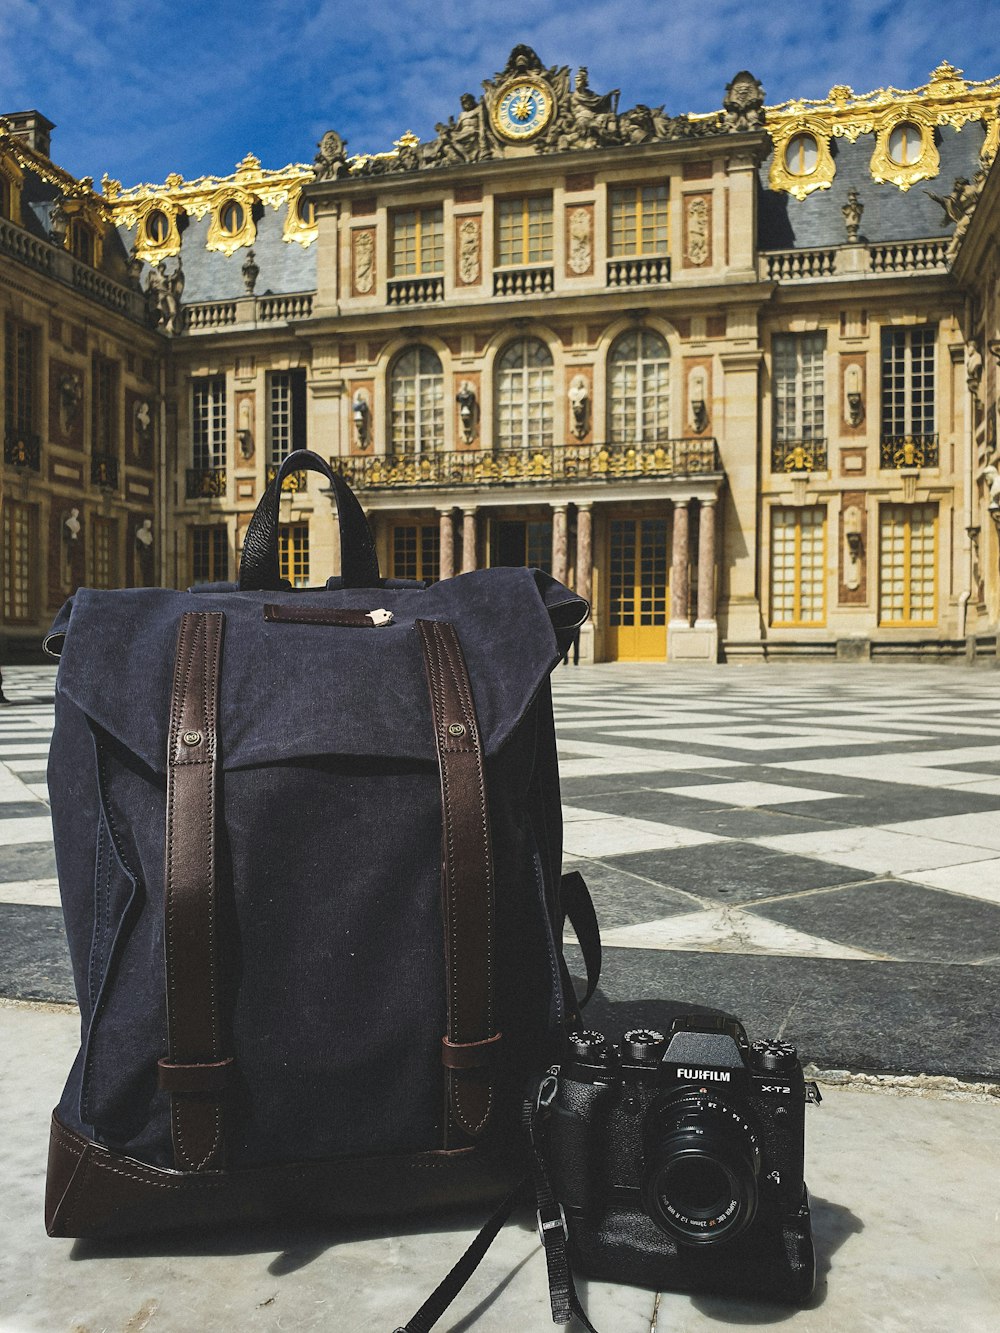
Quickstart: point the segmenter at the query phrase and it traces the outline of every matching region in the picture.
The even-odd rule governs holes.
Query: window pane
[[[818,506],[796,508],[772,508],[771,531],[771,625],[776,626],[794,626],[817,627],[825,624],[825,508]]]
[[[882,505],[880,513],[879,572],[880,576],[879,619],[881,624],[930,625],[936,622],[936,506],[931,504],[917,505]]]
[[[226,412],[225,375],[201,377],[192,379],[192,436],[193,466],[198,469],[224,468],[226,453]]]
[[[429,348],[421,346],[408,349],[396,359],[390,378],[390,425],[391,453],[419,453],[442,449],[444,445],[444,379],[440,358]]]
[[[613,443],[653,442],[670,438],[670,377],[669,348],[661,335],[648,331],[635,331],[623,335],[616,340],[609,355],[609,440]]]
[[[773,340],[774,418],[775,439],[778,444],[825,439],[824,374],[826,334],[822,332],[800,335],[776,335]]]
[[[545,344],[534,338],[511,343],[498,358],[496,383],[497,443],[501,449],[546,448],[552,446],[554,425],[553,374],[551,354]]]

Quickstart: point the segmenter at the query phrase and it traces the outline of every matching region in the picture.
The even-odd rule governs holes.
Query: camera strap
[[[597,1333],[581,1305],[575,1286],[567,1252],[568,1232],[564,1210],[555,1198],[544,1155],[544,1142],[549,1110],[557,1088],[557,1069],[550,1069],[542,1080],[537,1092],[524,1101],[521,1120],[531,1143],[531,1170],[504,1199],[457,1262],[412,1318],[393,1333],[428,1333],[469,1280],[515,1207],[534,1196],[539,1237],[545,1252],[550,1301],[553,1323],[567,1326],[575,1316],[589,1333]]]

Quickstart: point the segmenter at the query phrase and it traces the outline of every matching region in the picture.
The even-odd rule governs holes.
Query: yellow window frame
[[[551,262],[553,255],[553,229],[554,217],[551,194],[534,193],[498,200],[497,227],[497,264],[502,265],[522,265]],[[503,242],[502,225],[505,218],[516,217],[516,211],[513,206],[518,203],[521,207],[519,231],[520,257],[512,256],[505,257],[503,253]],[[532,216],[530,204],[541,200],[545,206],[534,215],[539,221],[539,238],[541,255],[531,257],[531,224]],[[512,243],[517,236],[517,230],[512,228]],[[546,218],[548,224],[546,237]]]
[[[444,268],[443,251],[443,208],[431,206],[396,210],[393,216],[393,276],[417,276],[442,273]],[[403,218],[413,218],[413,230],[410,237],[413,243],[413,270],[408,272],[400,263],[400,250],[396,240],[401,239],[398,229]],[[440,263],[425,267],[423,254],[425,229],[436,230],[441,244],[433,247],[441,253]],[[428,228],[427,217],[431,219]]]
[[[642,184],[609,186],[610,196],[609,218],[611,230],[610,254],[615,258],[669,253],[669,187],[664,183],[648,183]],[[643,193],[647,190],[663,190],[662,211],[665,235],[663,249],[645,248],[643,240],[644,220]],[[615,241],[616,207],[621,204],[634,207],[633,226],[635,243],[632,248],[619,248]],[[658,202],[653,206],[654,218],[660,207]]]
[[[827,516],[825,511],[819,525],[821,532],[820,592],[821,604],[821,615],[819,619],[802,619],[803,585],[802,570],[803,528],[802,507],[776,506],[772,510],[770,538],[770,552],[771,572],[770,589],[772,617],[770,623],[772,628],[824,628],[826,624],[827,600]],[[793,614],[790,620],[779,620],[774,617],[774,552],[776,515],[791,510],[795,512],[793,556]]]
[[[890,504],[881,506],[879,517],[879,592],[878,621],[880,627],[893,628],[924,628],[933,626],[937,624],[939,599],[938,540],[940,511],[936,505],[925,504],[911,505]],[[901,619],[883,619],[883,584],[884,580],[883,553],[884,523],[889,511],[906,511],[903,520],[903,602],[904,614]],[[931,524],[932,614],[930,618],[916,619],[912,617],[913,599],[912,562],[913,540],[913,514],[915,509],[934,509]]]

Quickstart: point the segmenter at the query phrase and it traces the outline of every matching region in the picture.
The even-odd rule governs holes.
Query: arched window
[[[611,443],[637,443],[668,439],[670,435],[670,378],[669,349],[664,339],[654,332],[637,330],[623,334],[614,342],[609,355],[608,435]]]
[[[554,412],[553,401],[553,366],[551,353],[544,343],[536,339],[523,339],[508,345],[498,358],[496,374],[496,446],[501,449],[551,448],[553,441]]]
[[[442,449],[444,445],[444,381],[440,358],[427,346],[414,346],[404,351],[395,361],[390,378],[390,436],[392,453],[425,453]]]

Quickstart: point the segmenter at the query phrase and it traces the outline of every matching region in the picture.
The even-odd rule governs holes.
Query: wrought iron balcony
[[[828,467],[826,439],[775,442],[772,444],[771,467],[772,472],[801,472],[824,471]]]
[[[306,470],[299,470],[286,475],[283,482],[282,491],[301,492],[306,491],[308,474]],[[272,464],[267,466],[265,484],[269,487],[277,475],[279,465]]]
[[[554,268],[550,265],[502,269],[494,270],[493,296],[523,296],[551,292],[554,285]]]
[[[7,429],[4,440],[4,462],[20,469],[28,469],[36,472],[40,472],[40,436],[36,433],[24,430]]]
[[[227,474],[225,467],[217,468],[189,468],[186,472],[186,499],[216,498],[226,496]]]
[[[722,470],[716,440],[693,437],[627,444],[562,445],[519,450],[461,450],[432,453],[339,458],[333,464],[358,490],[530,485],[549,482],[580,483],[718,473]]]
[[[925,434],[883,435],[880,441],[880,469],[898,469],[928,467],[937,467],[939,463],[939,438],[937,433]]]
[[[665,255],[651,255],[646,257],[616,258],[607,260],[607,286],[613,288],[640,286],[669,282],[670,274],[670,258]]]
[[[444,280],[442,275],[430,275],[428,276],[412,276],[387,280],[387,303],[391,306],[407,306],[444,300]]]

